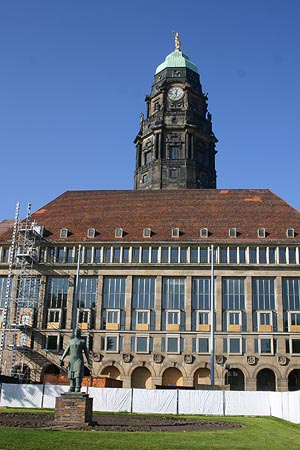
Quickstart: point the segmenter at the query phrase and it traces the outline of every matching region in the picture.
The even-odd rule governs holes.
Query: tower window
[[[259,228],[257,231],[258,237],[261,238],[265,238],[266,234],[265,232],[265,228]]]
[[[144,155],[144,159],[145,163],[146,164],[150,163],[152,159],[152,156],[151,151],[147,151]]]
[[[143,173],[142,179],[142,183],[147,183],[148,181],[148,173],[144,174]]]
[[[169,159],[179,159],[179,147],[177,146],[169,146]]]
[[[293,228],[289,228],[288,230],[287,228],[286,235],[288,238],[292,238],[295,237],[295,232]]]
[[[208,229],[206,228],[201,228],[200,231],[200,237],[203,238],[207,238],[208,236]]]
[[[178,176],[177,169],[175,168],[171,169],[170,169],[169,173],[169,177],[174,179],[175,178],[179,177]]]
[[[61,238],[65,238],[68,237],[68,229],[66,228],[62,228],[60,231],[60,236]]]

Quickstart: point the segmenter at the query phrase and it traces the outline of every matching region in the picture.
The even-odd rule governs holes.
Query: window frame
[[[181,344],[180,339],[180,334],[174,334],[172,335],[166,335],[166,342],[165,349],[167,354],[178,354],[182,353],[180,351]],[[168,345],[169,339],[177,339],[177,350],[175,351],[168,351]]]
[[[135,326],[137,331],[147,331],[150,329],[151,311],[150,309],[144,309],[138,308],[140,309],[135,309]],[[147,312],[147,321],[145,322],[138,322],[139,314],[146,314]]]
[[[119,353],[120,349],[120,338],[119,334],[107,334],[105,335],[104,346],[104,351],[108,353]],[[115,338],[116,340],[116,348],[115,350],[111,350],[107,348],[108,346],[108,339],[111,338]]]
[[[209,335],[205,335],[197,334],[196,339],[196,352],[197,354],[201,354],[205,355],[210,354],[210,337]],[[199,341],[201,339],[206,339],[208,342],[208,351],[206,352],[201,352],[199,346],[200,348]]]
[[[116,331],[120,329],[120,325],[121,309],[119,308],[107,308],[105,312],[105,329],[108,330],[114,330]],[[111,322],[108,321],[108,314],[111,313],[116,313],[117,315],[117,321]]]
[[[265,336],[258,336],[258,353],[261,355],[266,355],[273,356],[274,354],[274,339],[272,335],[267,335]],[[261,345],[261,341],[264,340],[270,340],[271,346],[271,352],[262,352]]]

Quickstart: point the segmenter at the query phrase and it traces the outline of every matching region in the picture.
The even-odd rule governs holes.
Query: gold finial
[[[175,49],[177,50],[181,50],[181,42],[179,38],[179,33],[177,32],[172,33],[174,34],[175,42]]]

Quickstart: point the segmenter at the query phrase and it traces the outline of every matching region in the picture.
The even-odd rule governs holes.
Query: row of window
[[[235,247],[231,246],[214,248],[213,253],[211,247],[207,246],[138,246],[134,247],[128,246],[105,246],[101,247],[85,246],[80,250],[80,262],[86,264],[100,264],[105,263],[110,264],[131,263],[154,264],[160,263],[175,264],[212,264],[212,256],[214,264],[300,264],[300,247],[293,246],[289,247]],[[78,262],[79,251],[77,247],[48,247],[40,249],[38,259],[40,263],[50,263],[73,264]],[[5,248],[0,248],[0,262],[7,263],[9,256],[9,249]],[[180,229],[173,229],[174,233],[179,235]],[[144,230],[151,235],[151,229]]]
[[[211,323],[211,279],[207,277],[192,277],[192,283],[191,298],[186,298],[186,279],[182,277],[162,277],[162,293],[158,307],[156,296],[156,278],[134,276],[130,309],[131,313],[131,329],[141,331],[153,331],[158,327],[164,331],[185,331],[188,317],[186,311],[187,304],[191,310],[191,330],[196,331],[209,332]],[[251,311],[246,310],[245,277],[222,277],[222,298],[221,302],[222,314],[222,327],[224,331],[238,332],[247,331],[247,314],[251,313],[253,321],[253,332],[273,332],[278,330],[277,317],[278,301],[275,296],[275,278],[252,277],[252,300]],[[101,329],[112,330],[125,330],[127,277],[104,276],[101,309]],[[67,306],[69,283],[69,277],[49,277],[47,281],[45,307],[47,328],[66,328]],[[78,313],[77,322],[82,324],[82,328],[91,329],[95,326],[96,302],[98,294],[98,276],[80,277],[78,285]],[[284,331],[300,332],[300,278],[282,278],[282,300],[284,327]],[[40,277],[28,277],[23,278],[17,289],[17,302],[19,309],[21,325],[28,325],[34,321],[34,317],[28,318],[28,313],[38,306],[40,291]],[[1,276],[0,281],[0,324],[3,320],[7,294],[7,277]]]
[[[161,338],[160,352],[170,354],[180,354],[185,352],[185,338],[179,335],[174,334],[168,335]],[[223,353],[231,355],[243,355],[246,351],[247,340],[241,336],[227,337],[223,338]],[[145,335],[138,335],[130,337],[130,351],[136,353],[143,353],[148,354],[153,352],[153,336]],[[123,351],[123,336],[117,333],[115,334],[108,334],[101,337],[100,347],[100,351],[104,351],[110,353],[118,353]],[[271,336],[258,336],[254,341],[254,354],[263,355],[272,355],[276,354],[276,339]],[[210,340],[210,336],[200,335],[192,338],[192,353],[207,355],[211,353]],[[58,351],[62,349],[62,337],[57,335],[48,335],[46,342],[46,349]],[[286,340],[286,354],[300,355],[300,339],[291,338]],[[92,350],[92,342],[88,342],[88,347]],[[25,342],[25,334],[23,340],[23,345],[27,345],[27,341]]]

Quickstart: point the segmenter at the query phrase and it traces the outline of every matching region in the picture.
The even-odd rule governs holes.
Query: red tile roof
[[[84,240],[89,242],[130,241],[201,241],[199,229],[205,226],[209,231],[208,242],[267,241],[277,241],[300,242],[300,213],[269,190],[254,190],[208,189],[184,190],[114,191],[67,191],[34,213],[31,218],[48,231],[48,241],[76,242]],[[260,226],[266,229],[266,239],[257,238],[257,230]],[[174,226],[180,228],[180,238],[171,238],[171,231]],[[96,237],[91,239],[86,237],[88,228],[96,228]],[[152,228],[152,238],[143,238],[143,228]],[[124,238],[115,238],[116,227],[124,228]],[[231,227],[237,229],[238,238],[229,238],[228,233]],[[295,228],[295,238],[286,238],[287,228]],[[66,228],[70,231],[67,238],[60,238],[61,228]],[[4,233],[0,239],[9,239],[9,233]]]

